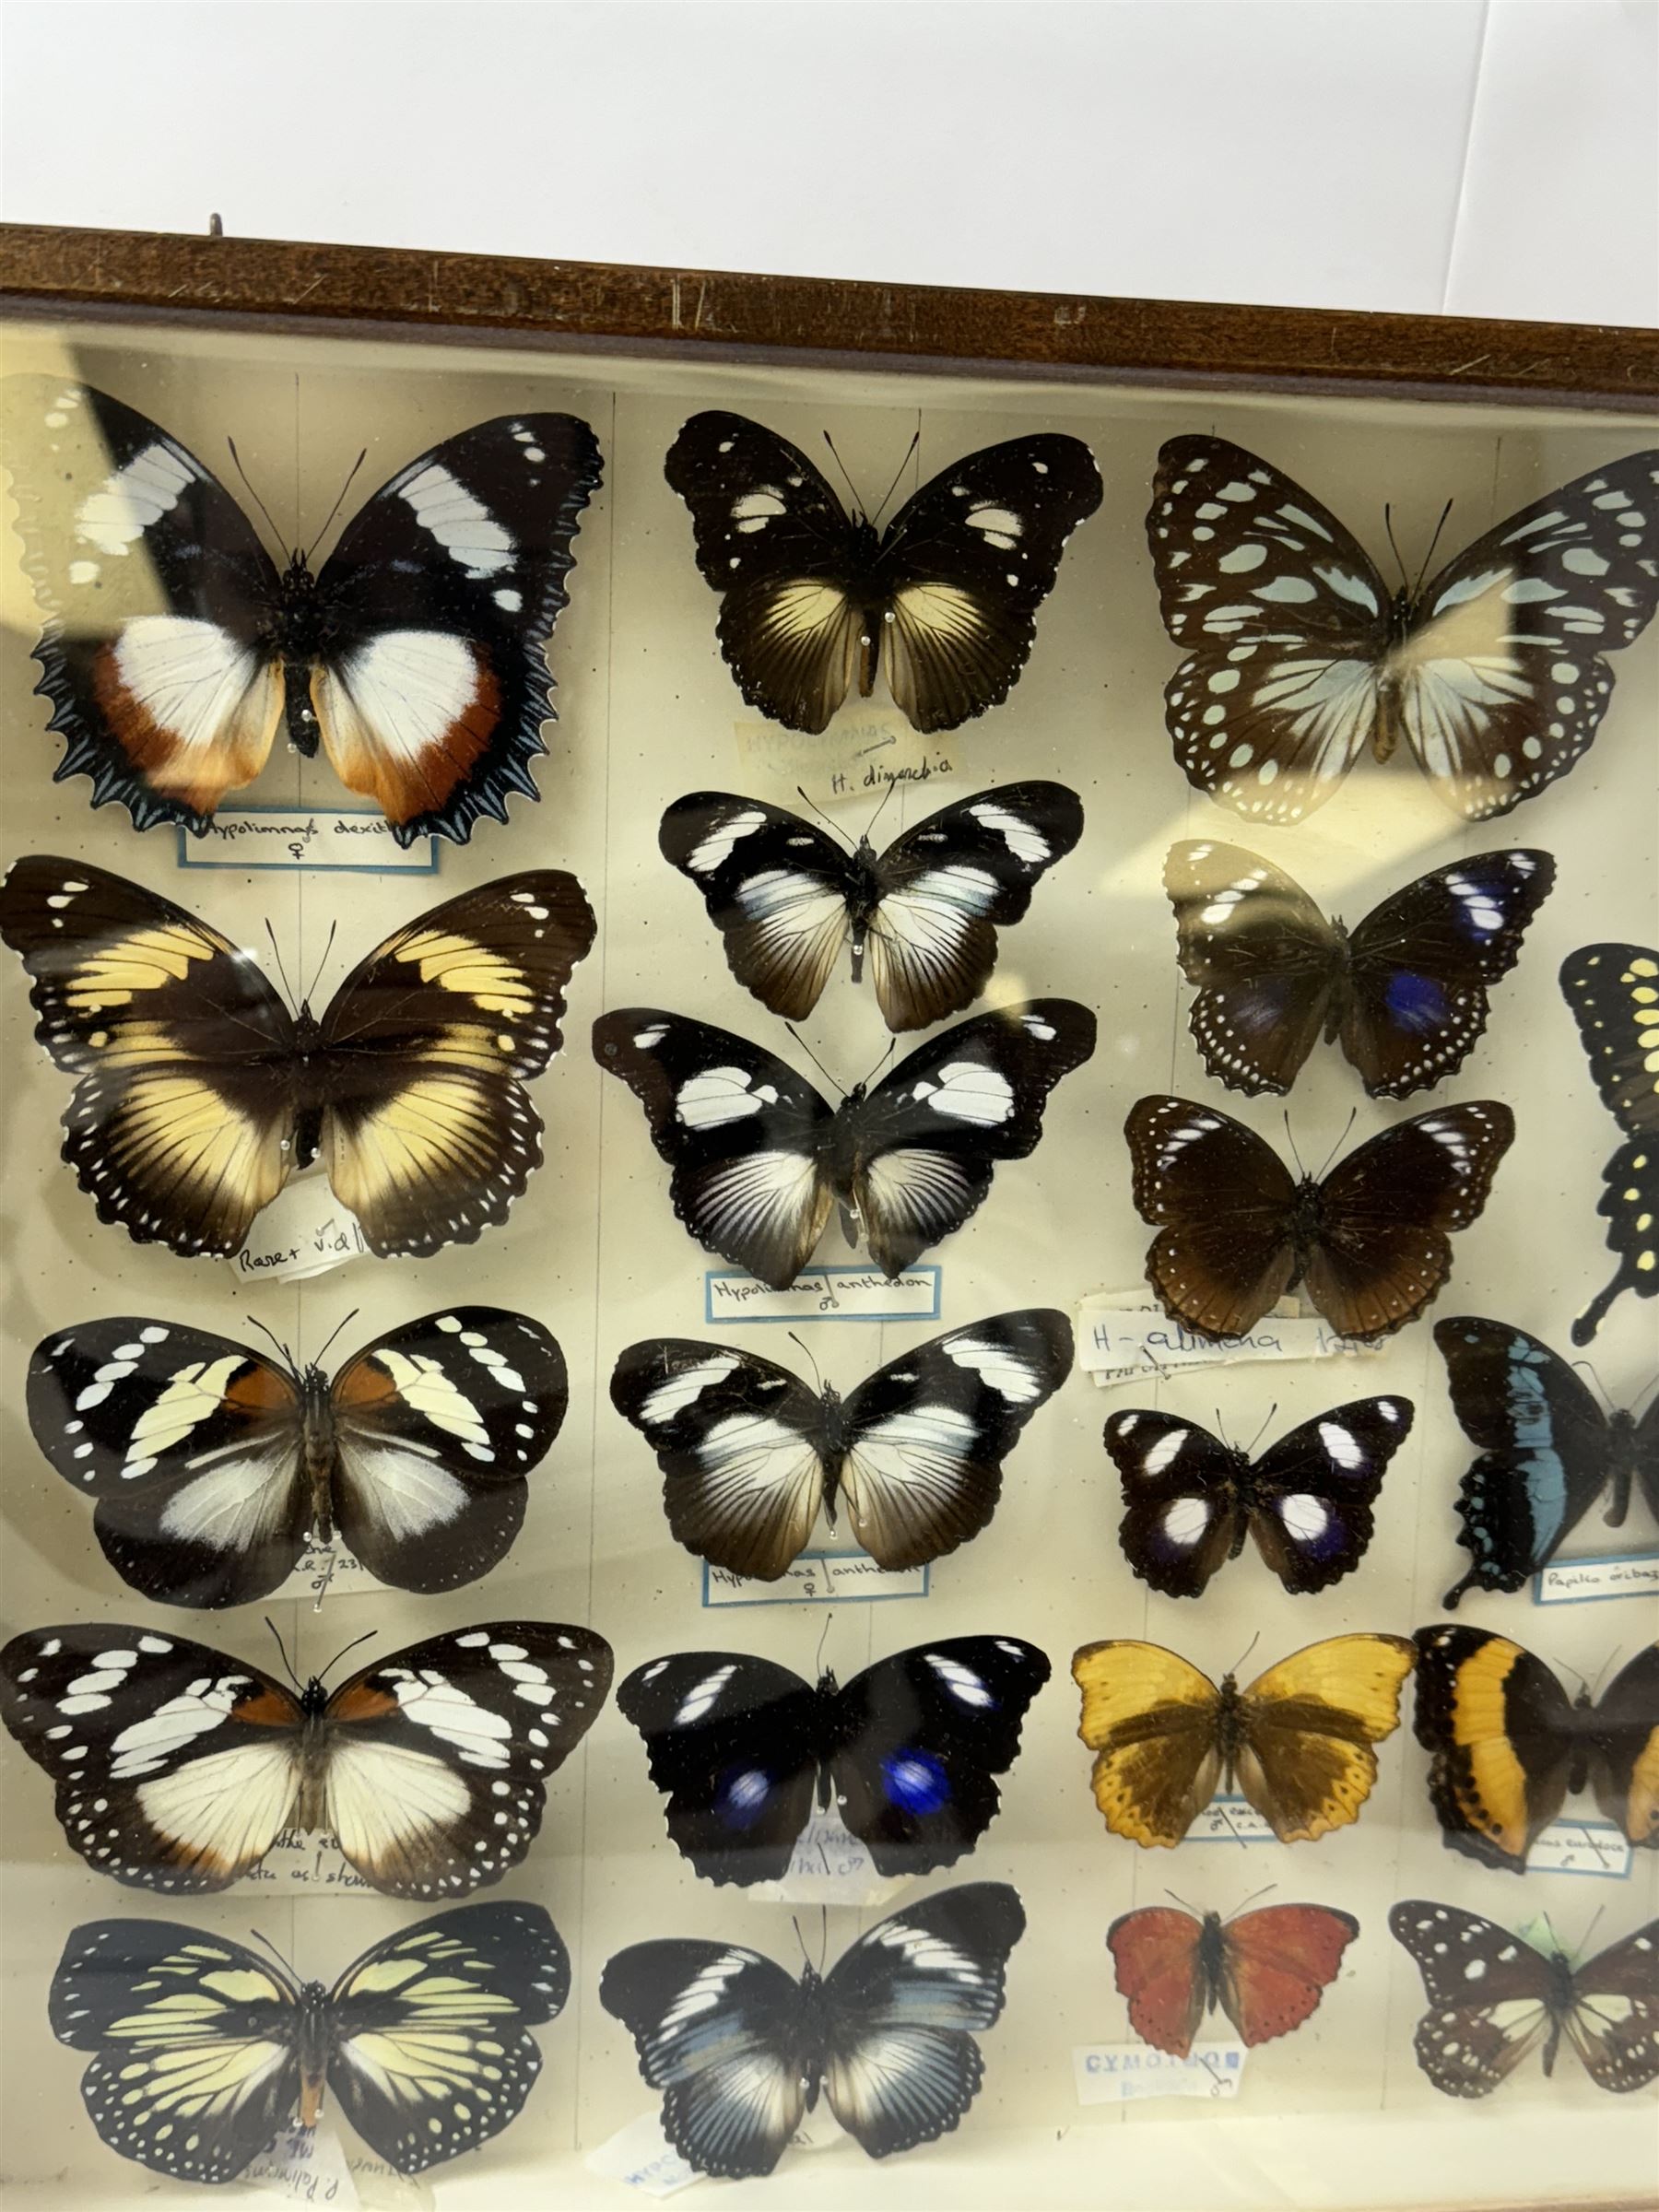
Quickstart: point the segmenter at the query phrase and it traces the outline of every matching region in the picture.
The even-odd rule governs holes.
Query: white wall
[[[0,10],[0,205],[9,220],[199,229],[215,208],[241,234],[943,282],[1635,323],[1659,322],[1659,6],[1652,0],[786,0],[422,2],[9,0]]]

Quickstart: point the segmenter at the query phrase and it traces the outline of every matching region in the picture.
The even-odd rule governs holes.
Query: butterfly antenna
[[[317,1352],[312,1365],[320,1365],[336,1338],[354,1318],[359,1309],[353,1308],[345,1315],[324,1341]]]
[[[1275,1883],[1264,1886],[1245,1898],[1228,1917],[1230,1919],[1238,1917],[1260,1898],[1268,1895],[1278,1886]]]
[[[863,1087],[865,1090],[896,1050],[897,1038],[890,1038],[885,1050],[864,1079]]]
[[[919,445],[920,434],[919,429],[913,434],[909,446],[878,507],[870,518],[872,527],[876,525],[910,463]]]
[[[824,1649],[833,1618],[832,1614],[827,1611],[815,1658],[815,1674],[821,1673]]]
[[[812,1968],[812,1961],[797,1918],[792,1916],[792,1925],[801,1949],[804,1962],[808,1968]]]
[[[282,1340],[265,1324],[255,1317],[248,1316],[249,1324],[266,1335],[281,1356],[285,1364],[292,1373],[298,1373],[298,1364],[289,1347]]]
[[[1643,1399],[1659,1385],[1659,1374],[1655,1374],[1637,1392],[1630,1409],[1633,1414]]]
[[[828,1943],[828,1913],[827,1907],[820,1907],[820,1949],[818,1966],[818,1971],[821,1977],[827,1963]]]
[[[1602,1398],[1609,1413],[1616,1410],[1612,1400],[1593,1363],[1581,1358],[1571,1362],[1571,1366],[1586,1374]]]
[[[265,1618],[265,1624],[272,1634],[276,1645],[285,1670],[297,1688],[304,1688],[289,1658],[281,1635],[274,1621],[268,1616]]]
[[[854,512],[861,518],[867,516],[865,507],[849,473],[841,460],[830,433],[826,429],[823,434],[825,441],[847,486],[853,500]]]
[[[292,1962],[279,1947],[261,1931],[253,1928],[249,1931],[252,1940],[264,1946],[272,1955],[292,1981],[298,1983],[300,1978]]]
[[[1411,587],[1411,596],[1414,601],[1418,598],[1442,531],[1452,510],[1453,500],[1448,499],[1439,518],[1416,581]]]
[[[1247,1455],[1253,1458],[1256,1445],[1277,1415],[1277,1401],[1275,1401],[1255,1433],[1247,1448]],[[1219,1415],[1218,1411],[1218,1426],[1219,1429]]]
[[[1250,1656],[1259,1640],[1259,1629],[1236,1662],[1228,1671],[1230,1676],[1235,1677]]]
[[[1402,587],[1409,592],[1410,588],[1409,577],[1394,533],[1392,523],[1392,506],[1385,503],[1384,512],[1384,526],[1388,544],[1400,571]]]
[[[353,465],[327,517],[312,544],[303,556],[303,562],[307,565],[333,524],[353,480],[366,459],[366,447]]]
[[[1347,1142],[1357,1117],[1357,1108],[1350,1111],[1350,1114],[1342,1133],[1327,1155],[1314,1181],[1323,1181],[1332,1163]]]
[[[1603,1683],[1619,1657],[1622,1647],[1617,1647],[1604,1663],[1594,1680],[1585,1685],[1588,1695],[1593,1702],[1598,1696]],[[1581,1675],[1581,1682],[1584,1679]]]
[[[302,1004],[309,1005],[311,994],[314,993],[330,956],[337,926],[337,915],[331,923],[324,952],[317,964],[311,989]]]
[[[1173,1890],[1166,1888],[1166,1895],[1185,1911],[1200,1919],[1204,1916],[1198,1909]]]
[[[818,803],[813,800],[805,789],[797,784],[797,794],[809,807],[824,821],[826,825],[835,835],[845,840],[845,833]]]
[[[318,1680],[324,1679],[349,1652],[373,1638],[379,1631],[371,1629],[351,1641],[338,1651],[320,1670]]]
[[[1592,1936],[1606,1908],[1604,1903],[1598,1905],[1583,1933],[1574,1955],[1582,1959],[1588,1951]]]
[[[806,1341],[795,1332],[792,1330],[788,1332],[789,1337],[806,1355],[813,1370],[816,1383],[821,1395],[823,1388],[822,1377],[814,1355]]]
[[[276,971],[285,994],[291,1003],[295,1003],[292,990],[286,974],[286,971],[272,924],[267,916],[265,923],[267,935],[270,941]]]
[[[286,552],[289,550],[288,541],[276,524],[268,510],[248,476],[241,463],[233,439],[227,437],[227,442],[232,460],[249,495],[264,518],[276,545]]]
[[[843,1100],[849,1095],[844,1088],[814,1053],[793,1025],[785,1024],[788,1033]]]
[[[1284,1122],[1288,1144],[1297,1169],[1298,1174],[1305,1179],[1306,1171],[1294,1138],[1288,1106],[1284,1111]]]
[[[898,788],[898,782],[894,780],[888,782],[883,796],[871,818],[865,832],[866,839],[870,839],[881,814]]]

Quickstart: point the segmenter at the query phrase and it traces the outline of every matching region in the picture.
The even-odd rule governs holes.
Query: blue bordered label
[[[877,1267],[851,1265],[807,1267],[786,1289],[774,1289],[742,1270],[708,1270],[705,1274],[705,1323],[718,1327],[818,1321],[894,1322],[938,1320],[942,1310],[942,1268],[930,1264],[911,1267],[890,1281]]]
[[[1595,1818],[1559,1818],[1540,1833],[1527,1856],[1525,1872],[1530,1876],[1546,1872],[1612,1879],[1626,1879],[1630,1872],[1631,1848],[1622,1830],[1610,1821]]]
[[[178,829],[178,864],[182,869],[435,875],[438,871],[438,840],[431,835],[406,847],[399,846],[384,816],[376,809],[284,806],[261,804],[221,807],[200,835]]]
[[[1626,1598],[1659,1596],[1659,1551],[1603,1558],[1555,1560],[1534,1575],[1532,1595],[1535,1606],[1610,1601]]]
[[[804,1551],[776,1583],[752,1580],[705,1561],[703,1568],[702,1605],[709,1607],[888,1602],[926,1597],[930,1587],[930,1565],[888,1571],[863,1551]]]

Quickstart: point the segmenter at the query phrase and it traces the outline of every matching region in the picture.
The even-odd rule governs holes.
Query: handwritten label
[[[317,1172],[289,1182],[255,1219],[245,1243],[229,1263],[242,1279],[295,1280],[318,1275],[367,1253],[370,1249],[354,1216],[337,1201],[325,1176]]]
[[[1533,1603],[1545,1606],[1572,1602],[1597,1602],[1620,1598],[1659,1595],[1659,1552],[1595,1559],[1556,1560],[1534,1576]]]
[[[1263,1816],[1241,1795],[1218,1795],[1200,1814],[1187,1832],[1184,1842],[1210,1841],[1248,1844],[1276,1841],[1273,1830]]]
[[[1302,1315],[1299,1300],[1285,1300],[1248,1335],[1216,1343],[1197,1335],[1170,1319],[1160,1307],[1133,1293],[1093,1293],[1082,1301],[1077,1337],[1078,1365],[1103,1389],[1133,1382],[1144,1382],[1176,1371],[1247,1361],[1301,1361],[1335,1358],[1354,1359],[1376,1356],[1379,1347],[1339,1336],[1322,1317]]]
[[[734,724],[739,766],[749,779],[773,787],[759,794],[786,805],[802,793],[819,806],[863,806],[871,816],[895,784],[926,788],[957,776],[955,747],[919,734],[898,711],[861,706],[842,712],[823,733],[795,731],[769,721],[744,720]]]
[[[241,2173],[239,2179],[246,2184],[284,2195],[295,2204],[335,2206],[337,2212],[354,2212],[361,2202],[339,2137],[325,2124],[311,2129],[296,2125],[287,2129]]]
[[[862,1551],[829,1552],[807,1551],[800,1555],[776,1583],[744,1578],[728,1570],[704,1563],[702,1601],[705,1607],[870,1602],[927,1597],[931,1570],[928,1564],[903,1570],[886,1570]]]
[[[1619,1828],[1604,1819],[1563,1818],[1548,1825],[1536,1839],[1525,1861],[1528,1874],[1545,1872],[1616,1878],[1628,1877],[1631,1863],[1630,1844]]]
[[[1184,2059],[1143,2044],[1077,2046],[1072,2052],[1077,2102],[1087,2106],[1123,2103],[1162,2098],[1233,2099],[1239,2094],[1247,2053],[1244,2046],[1237,2041],[1195,2042]]]
[[[602,2179],[617,2182],[647,2197],[663,2198],[693,2185],[705,2178],[674,2149],[664,2134],[657,2112],[653,2112],[637,2118],[589,2155],[585,2162],[588,2171]]]
[[[890,1281],[878,1269],[852,1266],[807,1267],[787,1289],[776,1290],[740,1270],[708,1270],[705,1276],[705,1322],[724,1325],[825,1320],[877,1322],[938,1318],[941,1312],[942,1270],[937,1265],[925,1265],[908,1269]]]
[[[325,1548],[313,1544],[309,1547],[274,1596],[286,1600],[301,1600],[309,1595],[313,1601],[313,1610],[320,1610],[324,1594],[333,1587],[351,1594],[366,1594],[382,1587],[349,1551],[337,1545]]]
[[[297,870],[436,874],[438,868],[437,840],[430,836],[404,848],[398,844],[384,816],[375,809],[336,809],[250,806],[220,808],[201,835],[179,830],[179,865],[185,869]]]
[[[862,1907],[881,1903],[903,1887],[902,1877],[881,1876],[865,1845],[847,1830],[839,1811],[833,1808],[811,1818],[797,1841],[787,1872],[780,1880],[753,1884],[744,1894],[758,1902]]]
[[[276,1895],[356,1892],[369,1890],[371,1886],[347,1862],[333,1834],[289,1828],[281,1830],[264,1859],[244,1878],[249,1884],[262,1884]]]

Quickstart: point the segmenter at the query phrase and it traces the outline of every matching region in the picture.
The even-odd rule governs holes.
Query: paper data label
[[[338,809],[253,806],[221,807],[200,836],[179,830],[179,865],[184,869],[218,869],[436,874],[438,867],[436,838],[429,837],[405,848],[398,844],[385,818],[376,809]]]
[[[744,1578],[726,1569],[705,1563],[703,1572],[703,1603],[705,1607],[805,1604],[836,1604],[925,1597],[928,1594],[930,1571],[928,1564],[903,1570],[885,1570],[864,1552],[803,1552],[776,1583]]]
[[[1534,1576],[1533,1601],[1541,1606],[1659,1595],[1659,1552],[1607,1558],[1554,1561]]]
[[[1562,1818],[1542,1830],[1527,1856],[1526,1870],[1529,1875],[1544,1872],[1616,1878],[1629,1877],[1631,1862],[1631,1847],[1622,1831],[1611,1822],[1594,1818]]]
[[[1250,1361],[1295,1361],[1375,1357],[1380,1347],[1340,1337],[1322,1317],[1302,1315],[1298,1300],[1285,1300],[1248,1335],[1217,1343],[1195,1335],[1138,1293],[1095,1293],[1081,1301],[1077,1336],[1078,1364],[1100,1387],[1110,1388],[1135,1381],[1143,1384],[1179,1371]]]
[[[335,2212],[354,2212],[361,2201],[339,2138],[324,2123],[314,2129],[294,2126],[287,2129],[237,2177],[245,2184],[280,2194],[299,2205],[335,2207]]]
[[[1240,2092],[1247,2052],[1239,2041],[1195,2042],[1183,2059],[1142,2043],[1073,2047],[1073,2061],[1077,2100],[1081,2105],[1102,2105],[1167,2098],[1232,2099]]]
[[[256,1218],[242,1247],[230,1262],[238,1276],[245,1279],[295,1280],[319,1275],[370,1252],[356,1218],[338,1202],[326,1177],[319,1173],[304,1175],[288,1184]]]
[[[367,1892],[372,1886],[347,1862],[333,1834],[290,1828],[281,1830],[265,1857],[243,1879],[250,1884],[260,1884],[276,1895]]]
[[[634,2120],[586,2158],[586,2169],[600,2178],[616,2182],[644,2196],[658,2198],[669,2196],[705,2179],[667,2141],[655,2111]]]
[[[869,1906],[883,1902],[903,1886],[902,1878],[880,1875],[865,1845],[847,1830],[838,1811],[833,1808],[811,1818],[796,1842],[789,1868],[782,1880],[751,1885],[744,1894],[759,1902],[818,1905]]]
[[[301,1601],[309,1596],[314,1601],[312,1609],[319,1609],[324,1596],[333,1589],[348,1594],[366,1594],[382,1587],[349,1551],[338,1545],[326,1548],[310,1545],[274,1596],[285,1600]]]
[[[826,1265],[806,1268],[790,1287],[779,1291],[739,1270],[708,1270],[705,1276],[705,1322],[716,1325],[834,1320],[873,1322],[937,1319],[941,1313],[942,1271],[937,1265],[911,1267],[890,1281],[877,1268]]]
[[[1270,1842],[1277,1840],[1266,1819],[1241,1795],[1224,1795],[1215,1798],[1197,1817],[1183,1840],[1186,1843],[1212,1841],[1240,1844]]]
[[[846,707],[822,733],[794,731],[771,721],[740,720],[734,726],[740,770],[760,796],[792,808],[801,794],[820,806],[863,807],[871,816],[895,785],[912,789],[920,801],[937,784],[958,777],[957,750],[953,744],[918,734],[898,710],[861,705]],[[909,810],[914,815],[931,810],[932,801]],[[896,835],[901,824],[894,820],[891,834]],[[995,780],[988,771],[982,780]]]

